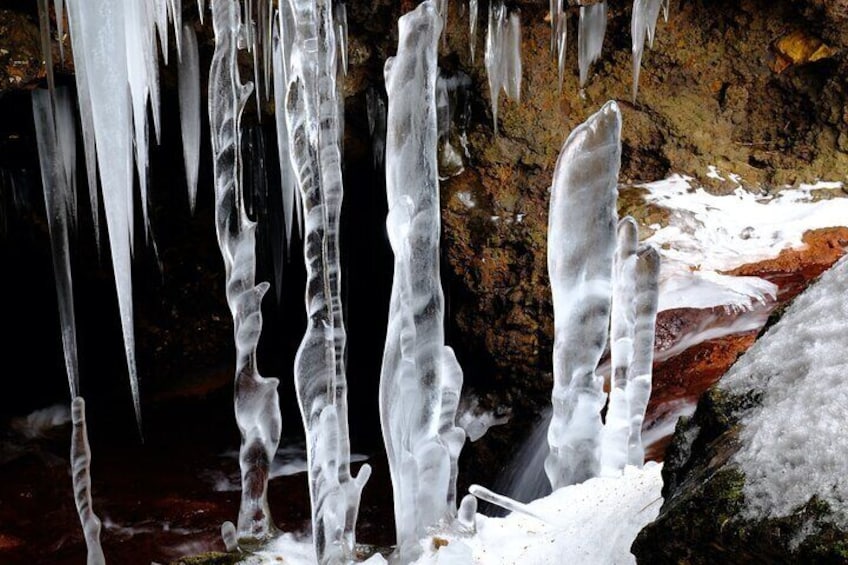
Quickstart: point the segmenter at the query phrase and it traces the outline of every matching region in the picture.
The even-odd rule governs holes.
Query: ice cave
[[[844,0],[688,0],[114,0],[0,0],[0,258],[2,265],[4,387],[0,397],[0,564],[493,565],[671,563],[848,563],[848,286],[848,3]]]

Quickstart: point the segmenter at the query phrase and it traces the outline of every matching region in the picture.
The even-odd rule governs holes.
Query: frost
[[[182,28],[182,41],[183,49],[179,67],[179,95],[180,117],[183,146],[183,153],[190,210],[194,213],[196,202],[198,169],[199,165],[200,137],[200,83],[197,41],[193,26],[187,25]]]
[[[437,45],[442,24],[433,2],[428,0],[399,19],[398,54],[386,63],[385,78],[389,98],[386,147],[386,178],[389,209],[387,229],[395,258],[389,318],[380,383],[380,416],[392,480],[397,538],[397,558],[407,563],[419,553],[418,541],[431,527],[456,518],[456,485],[457,461],[466,433],[454,423],[463,373],[451,349],[444,345],[444,300],[439,271],[440,216],[436,146],[438,135],[436,99]]]
[[[216,230],[225,266],[227,301],[233,317],[236,352],[235,409],[237,423],[242,437],[239,459],[242,476],[242,493],[237,529],[238,539],[265,540],[275,531],[267,501],[267,484],[269,468],[279,441],[281,426],[277,388],[278,380],[260,377],[257,367],[256,350],[262,326],[261,301],[268,288],[268,283],[255,284],[255,223],[248,219],[245,211],[240,158],[240,120],[245,102],[251,92],[251,85],[242,85],[239,80],[237,62],[237,37],[240,25],[238,4],[233,0],[213,0],[212,5],[215,45],[209,79],[209,115],[214,169]]]
[[[581,5],[579,14],[578,47],[578,56],[580,83],[580,88],[584,87],[587,81],[591,64],[600,57],[607,24],[607,3],[603,1],[596,4],[586,5]]]

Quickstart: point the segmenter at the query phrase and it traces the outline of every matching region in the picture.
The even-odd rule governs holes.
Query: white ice
[[[521,57],[521,42],[520,21],[518,12],[509,13],[502,0],[492,0],[489,6],[489,12],[484,61],[487,72],[492,109],[494,130],[497,134],[497,122],[500,91],[503,90],[510,99],[518,101],[520,96],[522,68]]]
[[[634,0],[632,11],[631,32],[632,38],[633,74],[632,99],[634,103],[637,95],[641,64],[646,39],[652,47],[658,17],[663,0]]]
[[[844,425],[848,418],[848,350],[845,346],[845,329],[848,324],[848,259],[843,258],[794,302],[779,321],[745,353],[721,380],[719,386],[724,391],[739,395],[754,393],[761,401],[742,419],[739,440],[740,449],[731,460],[740,466],[746,477],[743,493],[750,519],[761,519],[787,516],[815,496],[830,506],[833,520],[841,527],[848,527],[848,457],[848,434],[844,433]]]
[[[201,131],[200,126],[200,83],[197,40],[194,28],[190,25],[185,25],[182,30],[182,55],[179,65],[179,99],[181,130],[183,146],[183,153],[190,210],[194,212],[196,201]]]
[[[87,548],[87,565],[105,565],[105,559],[100,542],[101,522],[94,512],[92,503],[90,467],[91,463],[91,454],[87,432],[85,410],[85,404],[82,397],[74,397],[71,406],[71,413],[73,426],[70,455],[72,472],[74,496],[77,510],[83,530]]]
[[[607,7],[606,0],[595,4],[580,5],[578,39],[578,59],[580,83],[580,88],[584,87],[588,79],[590,66],[600,57],[607,25]]]

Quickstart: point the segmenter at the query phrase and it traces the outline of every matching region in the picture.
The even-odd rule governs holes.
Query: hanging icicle
[[[194,214],[196,202],[201,130],[200,125],[200,83],[197,38],[194,29],[191,25],[185,25],[182,30],[183,55],[179,65],[178,82],[180,117],[183,153],[190,210]]]
[[[603,1],[598,3],[589,5],[581,5],[579,13],[578,46],[579,86],[582,90],[588,80],[589,68],[601,55],[607,23],[607,3]]]

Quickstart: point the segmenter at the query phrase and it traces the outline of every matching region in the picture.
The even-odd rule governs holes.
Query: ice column
[[[105,559],[100,542],[101,521],[94,513],[92,505],[90,468],[91,454],[88,440],[85,413],[85,404],[83,398],[75,397],[72,402],[71,411],[73,429],[70,456],[71,460],[74,494],[77,511],[82,525],[87,548],[87,565],[105,565]]]
[[[436,152],[437,134],[436,90],[437,70],[437,43],[442,24],[433,1],[427,1],[399,19],[399,42],[397,55],[386,63],[385,75],[388,95],[386,154],[386,176],[389,211],[386,227],[395,257],[393,282],[380,385],[380,416],[392,481],[399,561],[405,564],[413,560],[418,550],[417,542],[431,526],[456,518],[456,463],[465,435],[455,424],[455,413],[463,376],[452,350],[444,345],[443,295],[439,272],[440,216]]]
[[[607,23],[607,3],[603,1],[598,3],[589,5],[581,5],[579,14],[578,47],[578,59],[580,82],[580,88],[584,87],[587,81],[591,64],[597,60],[601,54]]]
[[[553,412],[548,434],[550,452],[545,462],[545,471],[554,489],[597,476],[599,469],[598,453],[601,428],[600,412],[606,399],[603,389],[603,378],[594,372],[606,345],[610,313],[612,262],[616,241],[617,210],[617,180],[621,155],[620,131],[621,119],[617,104],[611,101],[571,133],[562,148],[553,176],[548,233],[548,265],[553,297],[555,334],[553,366],[554,382],[552,397]]]
[[[185,25],[182,30],[182,55],[179,65],[179,100],[183,153],[190,210],[193,214],[196,204],[197,182],[199,163],[200,135],[200,83],[197,40],[194,28],[189,25]]]
[[[644,448],[642,442],[641,431],[648,402],[650,397],[652,382],[652,368],[658,298],[658,279],[660,260],[659,252],[653,246],[641,246],[637,254],[636,272],[635,321],[633,348],[633,358],[627,376],[626,394],[629,410],[629,421],[630,425],[627,455],[627,464],[639,466],[644,465]]]
[[[649,44],[653,47],[653,42],[657,20],[664,0],[634,0],[632,12],[631,31],[632,37],[633,71],[632,99],[635,103],[638,90],[641,63],[646,37]]]
[[[517,11],[508,15],[507,9],[502,0],[492,0],[489,7],[489,14],[484,61],[487,72],[492,108],[494,128],[497,134],[498,103],[500,91],[503,89],[509,99],[516,101],[520,100],[521,78],[522,73],[520,19]]]
[[[227,301],[233,316],[236,351],[235,402],[235,416],[242,437],[239,457],[242,482],[242,493],[237,529],[239,540],[258,541],[268,538],[274,531],[266,496],[269,467],[277,448],[281,431],[281,425],[276,378],[262,378],[258,373],[256,349],[262,327],[261,300],[268,288],[268,283],[255,284],[255,223],[249,220],[245,212],[240,159],[240,120],[245,102],[252,90],[252,84],[242,85],[239,80],[237,61],[237,42],[240,25],[239,6],[236,0],[213,0],[212,6],[215,46],[209,77],[209,115],[214,168],[216,229],[225,267]]]
[[[304,255],[306,270],[306,293],[307,327],[295,359],[295,383],[306,434],[309,484],[312,512],[313,541],[319,563],[346,563],[354,558],[355,528],[362,488],[370,475],[370,466],[363,465],[358,475],[351,475],[345,359],[346,337],[340,291],[339,222],[343,194],[341,162],[338,76],[339,67],[336,31],[333,9],[329,2],[317,0],[289,0],[294,32],[286,106],[290,158],[301,196],[305,226]]]

